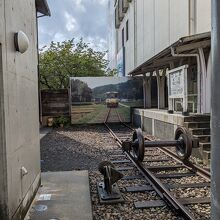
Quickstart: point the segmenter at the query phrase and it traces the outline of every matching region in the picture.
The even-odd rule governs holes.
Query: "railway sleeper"
[[[193,184],[189,183],[191,184],[165,184],[165,186],[169,189],[190,188],[197,188],[210,187],[210,183],[191,183]],[[141,192],[154,191],[153,187],[152,187],[148,184],[144,185],[136,186],[131,186],[125,187],[126,192],[135,193]]]
[[[134,202],[134,205],[136,209],[140,209],[155,208],[167,206],[167,204],[162,200],[151,200],[153,201],[148,201]],[[210,198],[208,197],[204,197],[206,198],[184,198],[178,199],[178,202],[182,204],[182,205],[186,205],[201,204],[209,204],[210,202]]]

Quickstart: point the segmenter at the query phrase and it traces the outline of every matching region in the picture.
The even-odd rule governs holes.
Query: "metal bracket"
[[[111,204],[124,202],[124,200],[121,194],[116,182],[122,178],[124,176],[118,171],[117,171],[115,167],[111,162],[107,161],[104,161],[99,164],[99,169],[100,173],[104,176],[104,182],[98,183],[97,186],[100,203],[105,204]]]

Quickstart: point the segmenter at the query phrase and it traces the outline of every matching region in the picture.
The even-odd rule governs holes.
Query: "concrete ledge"
[[[134,114],[138,114],[145,117],[161,121],[172,124],[176,124],[177,125],[182,126],[184,122],[184,116],[181,114],[173,113],[175,114],[168,114],[166,110],[150,109],[135,109],[134,112]]]
[[[135,109],[134,111],[133,122],[137,127],[141,127],[143,131],[145,131],[149,134],[157,137],[161,139],[172,139],[174,138],[175,130],[176,130],[178,126],[184,126],[184,116],[180,114],[168,114],[166,110],[150,109]]]
[[[88,171],[72,171],[68,172],[54,172],[42,173],[42,186],[39,190],[28,216],[26,219],[36,220],[61,219],[92,220],[92,213],[90,193],[89,184]]]

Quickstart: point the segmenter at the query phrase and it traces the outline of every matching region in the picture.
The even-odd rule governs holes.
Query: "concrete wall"
[[[126,59],[126,74],[135,69],[136,67],[152,57],[182,37],[190,35],[210,31],[211,29],[211,0],[180,0],[182,1],[174,0],[134,0],[129,4],[129,8],[117,32],[118,49],[120,49],[122,44],[122,36],[121,32],[123,28],[125,29],[126,20],[129,20],[129,41],[125,43]]]
[[[160,111],[153,109],[152,110],[148,109],[149,110],[143,109],[134,109],[133,116],[133,122],[135,126],[140,127],[148,134],[152,135],[161,139],[166,139],[164,140],[170,139],[174,139],[175,132],[177,128],[177,127],[185,125],[184,124],[184,118],[182,115],[178,114],[169,114],[168,115],[166,111]]]
[[[209,31],[211,31],[211,0],[197,0],[196,15],[196,33],[201,33]]]
[[[0,156],[0,200],[1,202],[0,211],[4,216],[0,216],[0,219],[21,219],[22,213],[31,199],[40,179],[40,164],[39,131],[38,104],[38,85],[37,62],[37,47],[36,18],[35,0],[0,0],[0,43],[2,46],[2,65],[0,65]],[[26,33],[30,41],[30,45],[28,51],[23,54],[16,52],[14,46],[14,33],[18,32],[20,30]],[[22,165],[27,169],[28,174],[22,177],[21,170]]]

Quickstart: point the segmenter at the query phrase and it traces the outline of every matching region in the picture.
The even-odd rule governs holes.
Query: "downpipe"
[[[211,44],[212,60],[212,73],[211,90],[212,88],[211,95],[211,147],[211,204],[211,220],[220,220],[220,170],[219,172],[220,164],[220,88],[219,90],[220,82],[220,25],[220,0],[212,0],[212,40]]]

